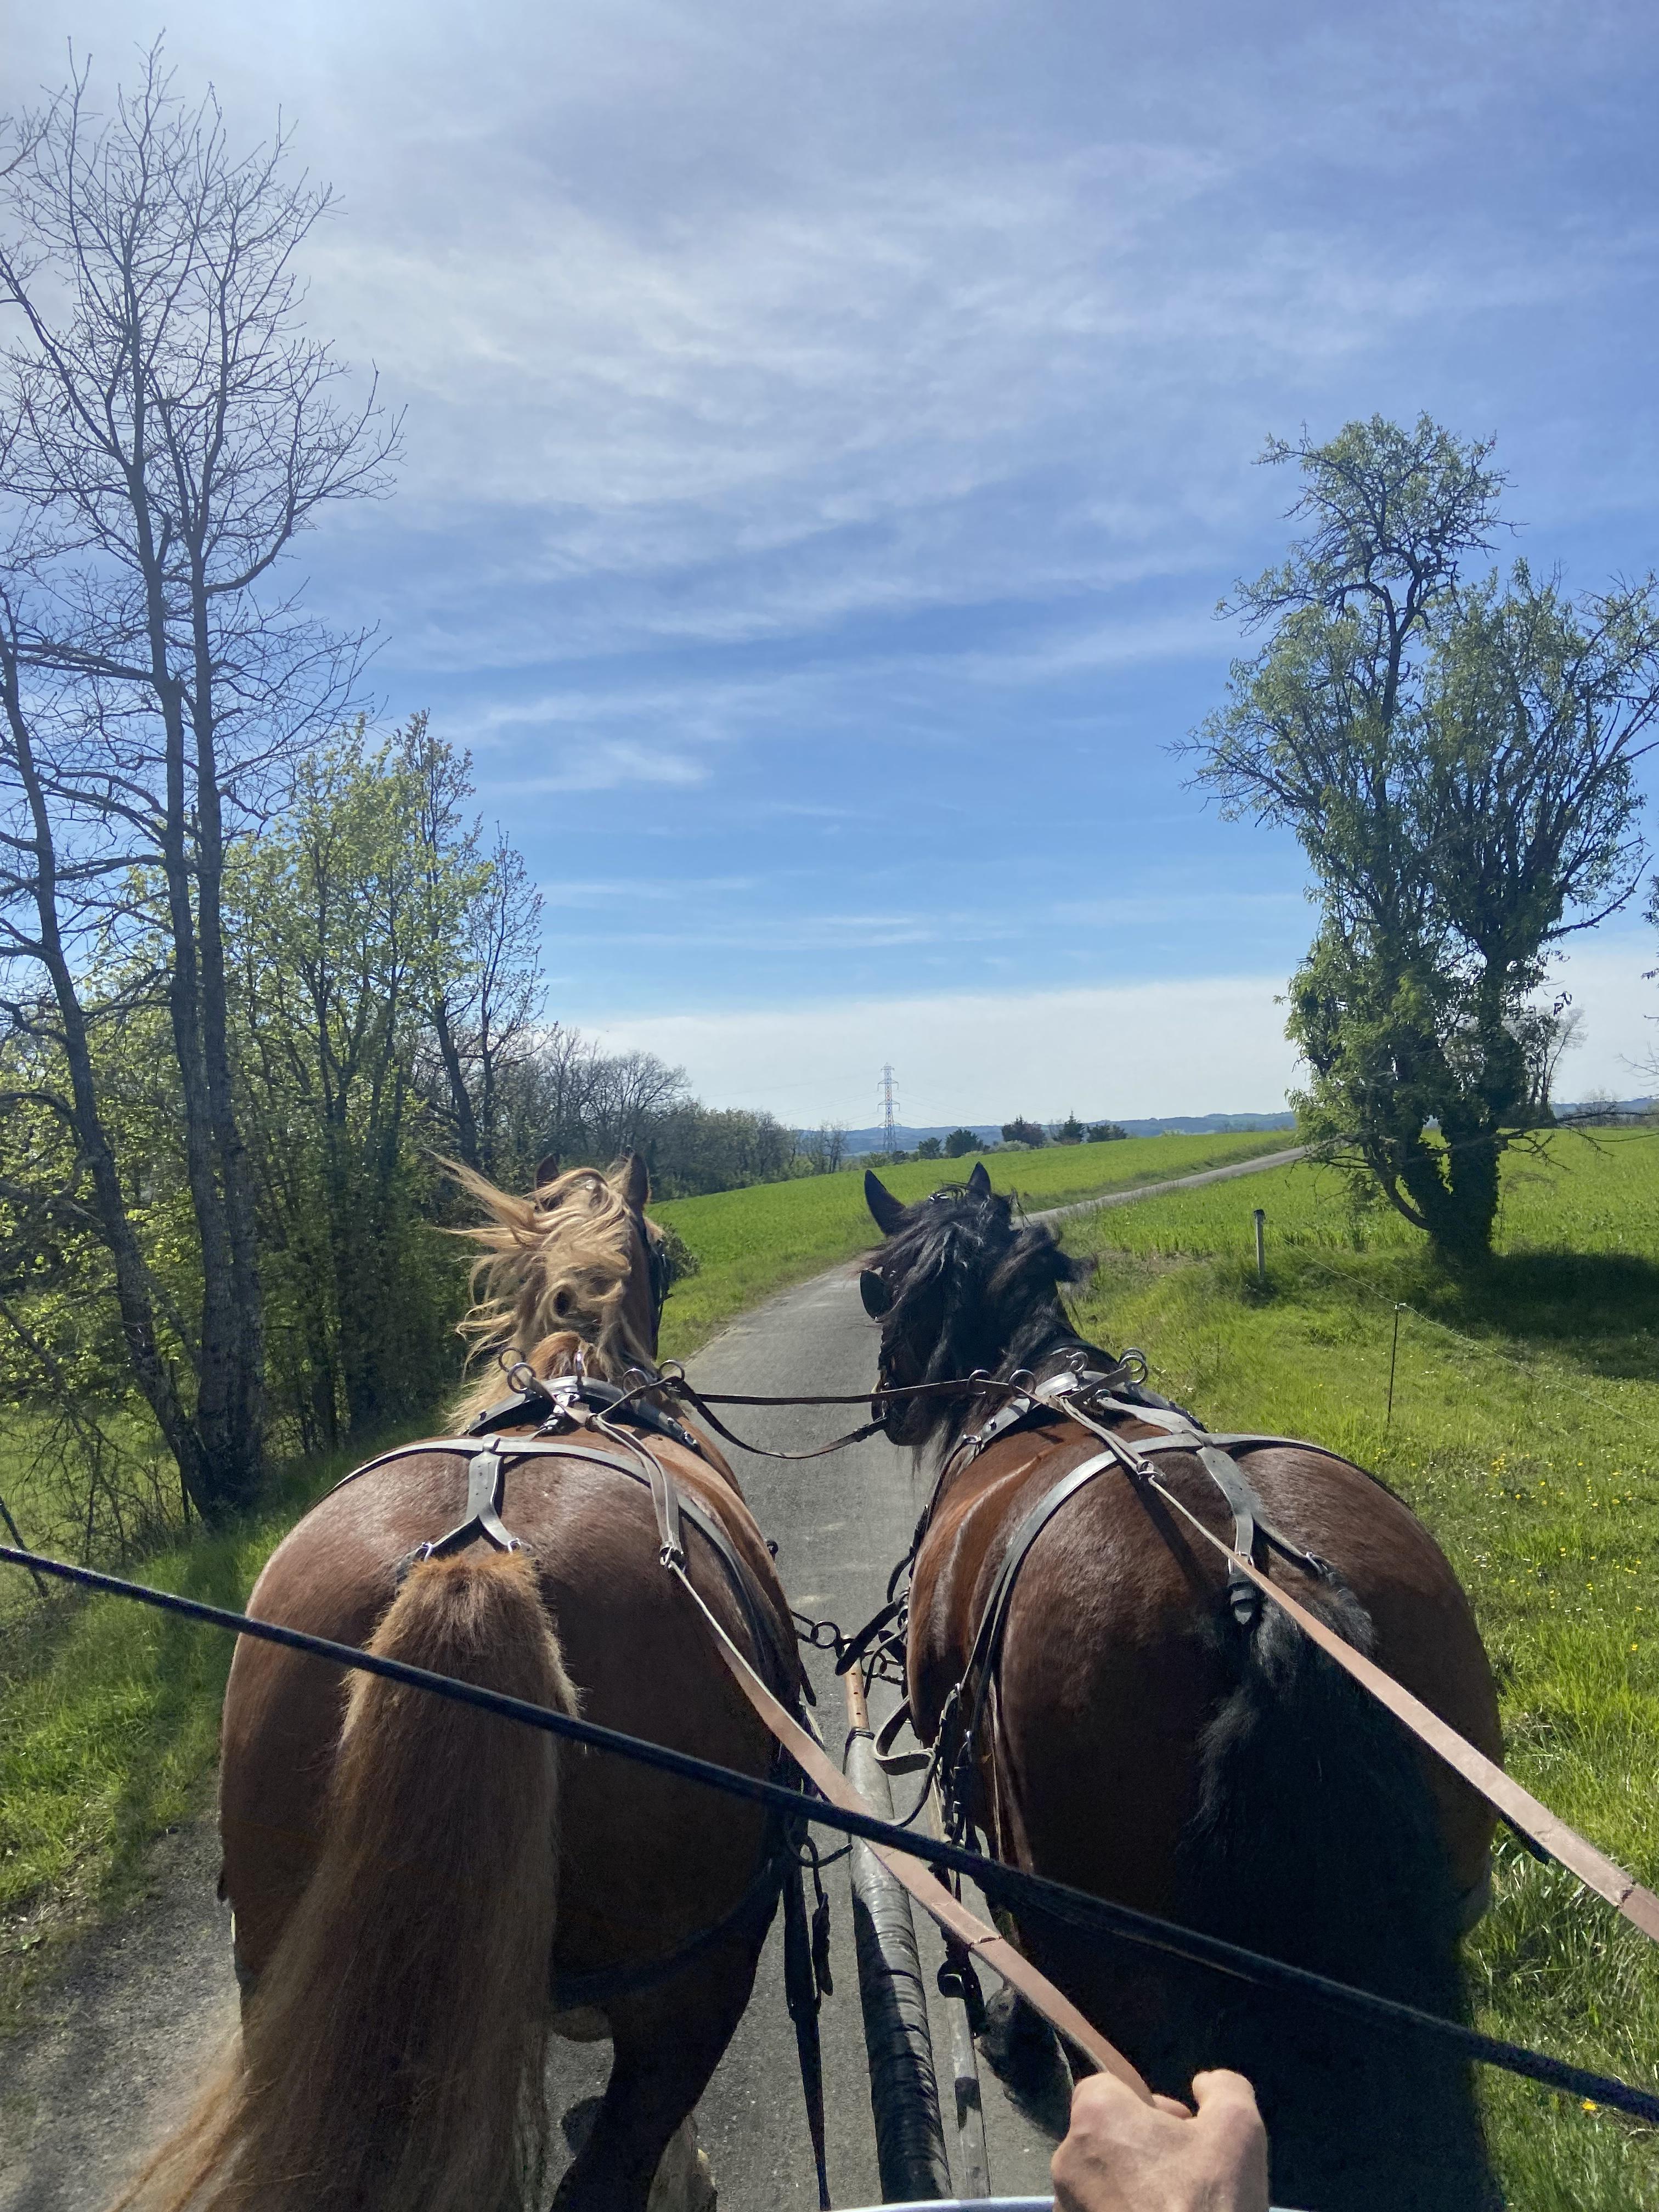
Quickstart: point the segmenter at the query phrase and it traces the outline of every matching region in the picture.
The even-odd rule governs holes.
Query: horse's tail
[[[1420,1754],[1401,1726],[1272,1603],[1241,1637],[1239,1675],[1200,1745],[1198,1807],[1183,1839],[1179,1917],[1282,1960],[1455,2020],[1465,2015],[1454,1883]],[[1411,2204],[1419,2211],[1479,2212],[1496,2201],[1467,2065],[1417,2038],[1361,2022],[1304,2000],[1244,1990],[1225,1996],[1219,2045],[1208,2063],[1237,2065],[1255,2082],[1269,2119],[1275,2196],[1340,2212]],[[1369,1655],[1376,1640],[1371,1619],[1346,1586],[1331,1581],[1310,1601],[1350,1644]],[[1219,1984],[1206,1976],[1206,2010],[1213,2017]]]
[[[534,2203],[548,2146],[543,2082],[557,1860],[558,1756],[548,1735],[361,1672],[352,1676],[322,1856],[246,2009],[240,2055],[133,2193],[137,2202],[181,2212],[474,2212]],[[532,1568],[523,1555],[434,1560],[414,1569],[372,1638],[371,1650],[569,1713],[577,1706]]]

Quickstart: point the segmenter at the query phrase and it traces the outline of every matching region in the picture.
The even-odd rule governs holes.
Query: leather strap
[[[437,1540],[418,1546],[399,1566],[399,1581],[410,1567],[424,1561],[452,1554],[482,1536],[498,1551],[513,1553],[524,1548],[520,1540],[510,1534],[500,1518],[504,1474],[500,1437],[487,1436],[468,1462],[468,1489],[465,1519]]]
[[[804,1680],[793,1643],[786,1656],[742,1559],[726,1529],[714,1515],[679,1491],[651,1452],[623,1438],[641,1463],[557,1437],[494,1439],[507,1463],[537,1456],[574,1459],[606,1468],[652,1491],[660,1542],[685,1558],[680,1528],[681,1518],[693,1525],[715,1551],[740,1601],[755,1648],[778,1665],[780,1680],[793,1689]],[[474,1441],[451,1437],[415,1441],[375,1457],[343,1476],[335,1489],[398,1461],[435,1452],[475,1456],[478,1448]],[[658,1498],[659,1482],[664,1486],[664,1496]]]
[[[1060,2034],[1147,2102],[1152,2093],[1129,2061],[1109,2043],[1066,1997],[1005,1939],[971,1912],[921,1863],[887,1844],[870,1843],[867,1846],[939,1925],[1006,1980]],[[815,1741],[782,1706],[734,1644],[681,1569],[676,1575],[706,1620],[728,1669],[763,1722],[827,1800],[844,1809],[870,1815],[872,1808]]]
[[[786,2005],[795,2029],[798,2057],[813,2155],[820,2212],[830,2212],[831,2203],[827,2172],[827,2145],[821,2045],[818,2021],[820,1997],[799,1863],[787,1869],[783,1889]]]
[[[1042,1496],[1018,1524],[1003,1555],[962,1677],[963,1687],[974,1680],[973,1703],[955,1764],[958,1774],[970,1760],[995,1672],[1013,1588],[1029,1551],[1048,1524],[1073,1497],[1118,1461],[1115,1454],[1109,1449],[1091,1456],[1065,1474]]]
[[[463,1433],[470,1437],[492,1433],[501,1429],[539,1424],[564,1403],[574,1403],[601,1412],[612,1420],[637,1426],[664,1436],[704,1457],[702,1443],[693,1431],[665,1414],[636,1390],[586,1376],[561,1376],[538,1379],[476,1417]]]
[[[1163,1450],[1192,1450],[1205,1441],[1194,1432],[1132,1443],[1102,1428],[1073,1407],[1066,1408],[1080,1425],[1109,1441],[1127,1471],[1148,1483],[1203,1540],[1228,1560],[1235,1575],[1244,1576],[1264,1595],[1291,1617],[1316,1645],[1380,1701],[1397,1719],[1538,1848],[1568,1868],[1649,1938],[1659,1943],[1659,1899],[1571,1828],[1370,1659],[1358,1651],[1325,1622],[1271,1581],[1260,1567],[1208,1528],[1159,1478],[1151,1455]],[[1229,1444],[1286,1444],[1296,1440],[1255,1437],[1224,1439]],[[1121,1405],[1113,1410],[1144,1419],[1143,1409]],[[1285,1542],[1275,1532],[1267,1532],[1278,1547]]]
[[[1147,1469],[1150,1483],[1206,1542],[1223,1554],[1301,1627],[1306,1634],[1516,1828],[1601,1896],[1649,1938],[1659,1943],[1659,1898],[1583,1838],[1370,1660],[1358,1651],[1325,1622],[1273,1583],[1254,1563],[1242,1559]]]

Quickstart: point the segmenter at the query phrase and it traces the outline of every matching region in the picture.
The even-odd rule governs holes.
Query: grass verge
[[[686,1358],[730,1320],[775,1292],[854,1256],[878,1240],[863,1197],[864,1163],[835,1173],[653,1205],[652,1216],[675,1229],[699,1259],[699,1273],[676,1285],[665,1317],[662,1347],[665,1356]],[[988,1156],[984,1162],[996,1189],[1015,1191],[1033,1208],[1054,1206],[1283,1151],[1296,1140],[1291,1132],[1279,1130],[1143,1138]],[[965,1180],[979,1154],[952,1161],[916,1162],[879,1170],[884,1183],[908,1203],[927,1195],[945,1182]]]
[[[0,2039],[20,2025],[28,1992],[75,1934],[125,1904],[141,1886],[150,1845],[160,1832],[197,1813],[206,1802],[216,1756],[220,1707],[233,1644],[225,1634],[116,1599],[64,1596],[39,1607],[0,1644]],[[291,1468],[261,1514],[221,1533],[204,1534],[147,1556],[132,1571],[137,1579],[214,1603],[240,1607],[274,1546],[320,1493],[373,1448],[356,1448]],[[379,1440],[385,1447],[427,1430],[418,1422]]]
[[[1079,1319],[1104,1342],[1146,1346],[1158,1386],[1218,1425],[1316,1437],[1369,1465],[1400,1490],[1435,1532],[1471,1594],[1500,1681],[1510,1765],[1521,1781],[1651,1887],[1659,1866],[1659,1133],[1638,1131],[1556,1139],[1548,1162],[1508,1161],[1498,1253],[1489,1271],[1462,1281],[1435,1268],[1420,1238],[1390,1213],[1354,1214],[1336,1177],[1304,1164],[1070,1223],[1066,1241],[1099,1263]],[[1469,1948],[1479,2025],[1659,2090],[1659,1954],[1569,1877],[1502,1845],[1494,1908]],[[1659,2135],[1484,2070],[1488,2124],[1510,2203],[1522,2212],[1659,2212]],[[1268,1281],[1255,1282],[1249,1214],[1259,1205],[1267,1214]],[[1401,1323],[1391,1420],[1387,1408],[1395,1309]]]

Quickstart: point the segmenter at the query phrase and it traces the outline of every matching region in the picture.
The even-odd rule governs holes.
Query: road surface
[[[210,1820],[161,1840],[143,1901],[84,1942],[58,1983],[42,2024],[4,2051],[0,2094],[0,2212],[102,2212],[143,2148],[179,2117],[204,2063],[231,2031],[236,2010],[224,1914],[213,1898],[217,1844]],[[927,1488],[909,1458],[878,1437],[820,1461],[790,1467],[736,1455],[740,1480],[763,1527],[777,1542],[780,1571],[798,1608],[854,1627],[880,1604],[891,1565],[907,1548]],[[778,1930],[773,1931],[750,2008],[699,2110],[699,2127],[714,2172],[722,2212],[814,2212],[816,2191],[791,2026],[785,2010]],[[866,1391],[874,1379],[876,1330],[864,1314],[850,1266],[784,1292],[728,1328],[691,1361],[694,1379],[708,1390],[778,1395]],[[876,2204],[879,2196],[843,1861],[830,1871],[836,1986],[822,2016],[830,2185],[836,2205]],[[1045,2192],[1049,2152],[1065,2113],[1058,2094],[1041,2111],[1019,2111],[981,2064],[992,2183],[999,2196]],[[857,1424],[857,1409],[827,1407],[734,1412],[737,1431],[772,1449],[802,1449]],[[553,2063],[558,2110],[574,2118],[602,2086],[607,2047],[559,2045]],[[840,1753],[844,1709],[829,1654],[808,1654],[825,1739]],[[1180,1180],[1199,1184],[1285,1164],[1288,1152]],[[930,1979],[942,1954],[930,1924],[920,1915],[925,1970]],[[1160,1185],[1057,1210],[1068,1215],[1152,1194]],[[934,2036],[941,2077],[948,2075],[949,2038],[939,2017]],[[912,1785],[900,1781],[895,1795],[907,1807]]]

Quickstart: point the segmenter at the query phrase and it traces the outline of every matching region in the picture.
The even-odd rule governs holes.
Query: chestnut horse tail
[[[391,1681],[358,1673],[351,1678],[322,1855],[246,2013],[240,2056],[134,2192],[137,2203],[185,2212],[497,2212],[538,2204],[550,2129],[543,2087],[557,1863],[559,1759],[549,1735]],[[416,1566],[376,1629],[371,1650],[570,1713],[577,1703],[526,1556],[474,1553]]]
[[[1182,1893],[1176,1917],[1272,1956],[1449,2018],[1466,2017],[1453,1881],[1419,1748],[1390,1715],[1269,1602],[1252,1629],[1222,1631],[1237,1642],[1238,1674],[1200,1743],[1198,1807],[1182,1844]],[[1362,2023],[1304,2001],[1241,1991],[1223,1995],[1223,2028],[1213,2063],[1237,2066],[1255,2082],[1269,2125],[1275,2201],[1317,2203],[1323,2212],[1479,2211],[1497,2203],[1468,2067],[1419,2038]],[[1356,1648],[1370,1655],[1376,1640],[1370,1616],[1346,1585],[1332,1581],[1308,1601]],[[1199,1998],[1213,2019],[1218,1988],[1210,1977]]]

